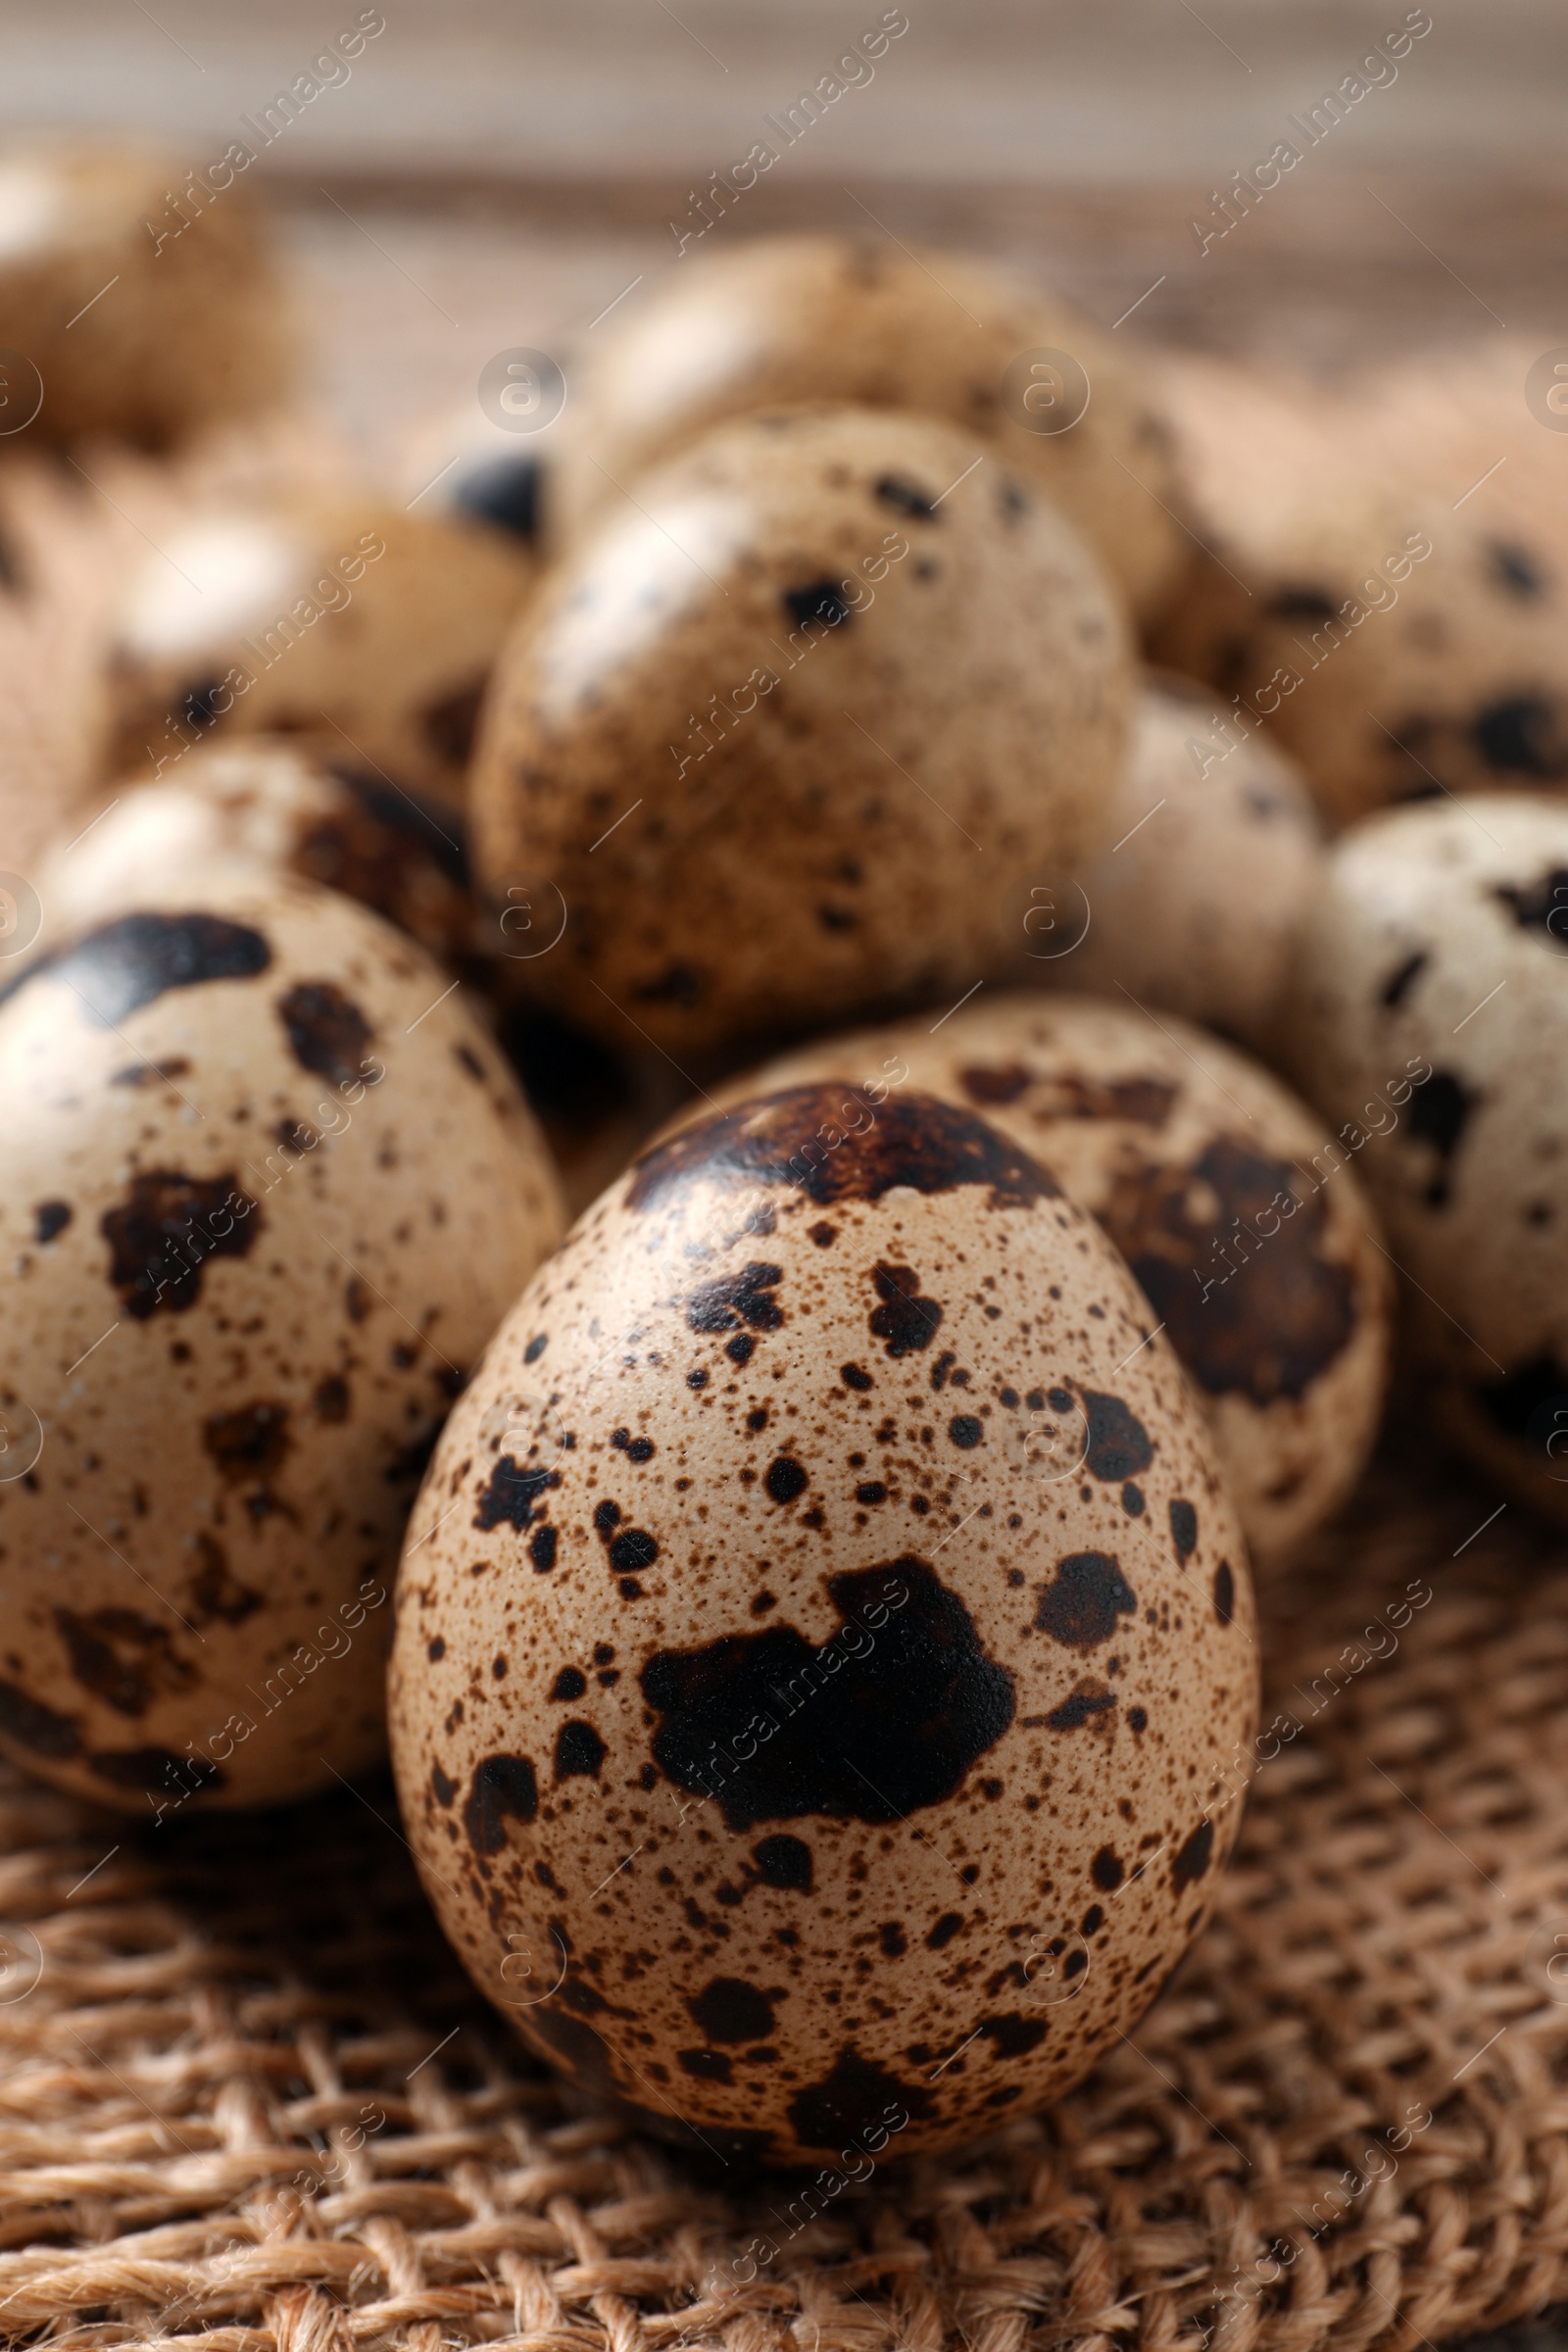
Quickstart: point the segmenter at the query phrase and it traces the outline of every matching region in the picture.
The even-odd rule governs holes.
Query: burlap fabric
[[[1528,1527],[1482,1489],[1438,1481],[1411,1447],[1385,1456],[1353,1508],[1269,1607],[1270,1705],[1245,1833],[1211,1928],[1135,2036],[1053,2116],[1016,2121],[958,2156],[894,2162],[839,2189],[696,2167],[601,2113],[577,2113],[467,1989],[423,1908],[384,1786],[258,1822],[170,1820],[143,1831],[12,1782],[0,1793],[0,1918],[10,1922],[0,2031],[0,2328],[61,2346],[196,2339],[206,2352],[321,2352],[490,2342],[547,2352],[723,2344],[729,2352],[1150,2347],[1150,2352],[1310,2352],[1433,2342],[1541,2308],[1568,2285],[1568,1580],[1557,1542]]]

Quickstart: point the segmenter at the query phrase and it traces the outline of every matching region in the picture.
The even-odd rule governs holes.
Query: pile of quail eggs
[[[156,242],[166,166],[103,147],[19,152],[0,165],[0,333],[16,428],[0,447],[0,648],[49,594],[52,539],[24,522],[30,486],[119,443],[164,502],[156,542],[113,561],[88,651],[55,686],[83,712],[84,773],[26,794],[39,858],[5,879],[0,1035],[0,1749],[31,1774],[142,1821],[297,1801],[393,1766],[405,1833],[442,1926],[484,1993],[577,2088],[689,2147],[788,2164],[858,2146],[942,2147],[1050,2103],[1133,2027],[1202,1926],[1245,1810],[1260,1670],[1251,1579],[1281,1577],[1357,1487],[1393,1382],[1503,1493],[1568,1522],[1568,837],[1561,569],[1527,501],[1497,529],[1276,385],[1113,344],[1054,297],[963,257],[832,235],[744,241],[676,262],[566,367],[553,418],[473,403],[410,441],[407,481],[328,492],[308,468],[197,492],[192,451],[268,427],[295,368],[265,226],[238,187]]]

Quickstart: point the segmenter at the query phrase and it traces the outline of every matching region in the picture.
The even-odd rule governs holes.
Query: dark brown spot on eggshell
[[[929,1345],[942,1321],[945,1310],[939,1301],[920,1295],[920,1277],[911,1267],[878,1261],[872,1271],[872,1282],[881,1304],[871,1310],[868,1319],[872,1334],[885,1343],[888,1356],[896,1359]]]
[[[249,926],[200,911],[172,914],[139,911],[117,918],[66,947],[44,954],[0,990],[0,1004],[44,976],[61,981],[78,1001],[86,1016],[99,1027],[114,1027],[172,990],[217,981],[248,979],[269,968],[272,950],[263,934]]]
[[[1085,1683],[1046,1715],[1046,1727],[1056,1732],[1074,1731],[1095,1722],[1114,1708],[1117,1702],[1115,1693],[1102,1684]]]
[[[1011,1675],[983,1651],[967,1608],[925,1562],[906,1555],[884,1565],[829,1577],[827,1591],[844,1623],[819,1648],[788,1624],[727,1637],[693,1649],[657,1651],[640,1671],[643,1692],[662,1717],[651,1743],[655,1760],[676,1785],[717,1801],[731,1829],[810,1815],[885,1824],[951,1797],[968,1769],[1009,1728],[1015,1706]],[[759,1715],[774,1729],[761,1742],[751,1727]]]
[[[38,1245],[46,1245],[56,1239],[72,1221],[74,1212],[70,1203],[60,1200],[50,1200],[39,1202],[34,1209],[34,1234]]]
[[[110,1277],[128,1314],[145,1321],[161,1308],[172,1313],[187,1312],[199,1299],[206,1261],[216,1257],[243,1257],[251,1250],[262,1222],[257,1203],[240,1189],[233,1170],[207,1180],[178,1171],[156,1169],[133,1176],[122,1203],[102,1213],[100,1230],[111,1249]]]
[[[275,1402],[257,1401],[209,1418],[204,1425],[204,1444],[226,1483],[231,1485],[266,1481],[279,1468],[291,1446],[287,1407]]]
[[[697,1123],[638,1159],[626,1189],[627,1206],[647,1210],[682,1195],[694,1185],[798,1187],[818,1206],[851,1200],[875,1200],[901,1185],[931,1196],[968,1185],[987,1187],[992,1204],[1017,1206],[1059,1194],[1054,1181],[1038,1163],[982,1120],[931,1096],[909,1092],[892,1098],[854,1132],[843,1127],[843,1086],[814,1085],[788,1089]],[[823,1132],[841,1139],[830,1147]]]
[[[1086,1651],[1100,1645],[1114,1635],[1119,1617],[1137,1610],[1137,1597],[1121,1571],[1117,1558],[1099,1550],[1086,1550],[1067,1555],[1058,1562],[1052,1583],[1039,1587],[1034,1626],[1062,1645]]]
[[[784,1995],[777,1987],[765,1991],[739,1978],[721,1977],[712,1979],[687,2005],[695,2022],[710,2041],[735,2043],[766,2041],[774,2031],[773,2007]]]
[[[802,1839],[788,1833],[778,1833],[760,1841],[752,1850],[752,1859],[763,1885],[783,1890],[810,1891],[812,1885],[812,1859],[810,1847]]]
[[[195,1670],[174,1651],[170,1629],[129,1608],[112,1606],[81,1614],[60,1606],[53,1612],[74,1680],[119,1713],[133,1717],[143,1714],[159,1694],[189,1690],[197,1680]]]
[[[190,1584],[191,1604],[197,1620],[210,1623],[215,1619],[236,1626],[264,1606],[264,1596],[233,1576],[224,1547],[205,1529],[194,1537],[194,1546],[199,1564]]]
[[[575,1776],[598,1777],[607,1749],[606,1744],[593,1726],[585,1720],[571,1719],[562,1725],[557,1735],[554,1761],[555,1777],[558,1782]]]
[[[879,2129],[891,2132],[931,2116],[936,2101],[924,2082],[906,2082],[849,2044],[839,2052],[830,2071],[821,2080],[802,2090],[789,2102],[789,2120],[798,2139],[808,2148],[843,2147]]]
[[[687,1311],[688,1328],[700,1333],[731,1332],[743,1323],[753,1330],[771,1331],[780,1328],[785,1320],[783,1308],[772,1293],[784,1279],[782,1267],[765,1261],[751,1261],[738,1273],[704,1284],[692,1295]]]
[[[538,1788],[535,1768],[530,1758],[510,1753],[488,1755],[475,1767],[463,1817],[467,1839],[477,1857],[490,1857],[506,1848],[508,1820],[527,1825],[535,1821],[538,1810]]]
[[[1204,1819],[1185,1839],[1174,1856],[1172,1866],[1173,1885],[1178,1895],[1207,1873],[1212,1855],[1214,1833],[1212,1820]]]
[[[294,1058],[303,1068],[344,1087],[362,1078],[374,1032],[361,1010],[334,981],[317,980],[300,982],[279,999],[278,1009]]]
[[[504,1523],[522,1533],[541,1514],[540,1496],[561,1484],[560,1472],[552,1468],[522,1468],[512,1454],[502,1455],[480,1495],[472,1524],[485,1533]]]
[[[1125,1874],[1125,1864],[1110,1846],[1102,1845],[1096,1851],[1091,1864],[1091,1874],[1094,1884],[1104,1893],[1114,1892],[1122,1884]]]
[[[1352,1269],[1324,1255],[1329,1216],[1320,1191],[1306,1192],[1297,1168],[1219,1136],[1191,1164],[1146,1163],[1120,1171],[1099,1218],[1131,1266],[1185,1368],[1210,1396],[1237,1393],[1263,1406],[1284,1396],[1298,1400],[1348,1346],[1357,1328]]]
[[[1143,1424],[1120,1396],[1086,1390],[1083,1394],[1083,1405],[1088,1425],[1086,1465],[1094,1477],[1108,1483],[1120,1483],[1149,1468],[1153,1458],[1153,1446]],[[1060,1412],[1068,1409],[1067,1404],[1054,1407]]]

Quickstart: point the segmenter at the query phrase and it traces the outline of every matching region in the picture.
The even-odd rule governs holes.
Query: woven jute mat
[[[259,1820],[170,1818],[147,1830],[9,1781],[0,1795],[0,2329],[62,2347],[194,2339],[208,2352],[322,2352],[493,2342],[542,2352],[723,2344],[730,2352],[1148,2347],[1150,2352],[1346,2352],[1436,2342],[1540,2309],[1568,2286],[1568,1572],[1561,1544],[1528,1526],[1486,1491],[1442,1478],[1410,1446],[1384,1453],[1352,1508],[1267,1607],[1270,1699],[1245,1832],[1210,1928],[1132,2040],[1052,2116],[1016,2121],[958,2155],[879,2163],[861,2181],[706,2171],[569,2100],[520,2053],[445,1954],[419,1894],[385,1786]]]

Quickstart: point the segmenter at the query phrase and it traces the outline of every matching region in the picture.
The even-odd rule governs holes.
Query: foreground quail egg
[[[1139,2018],[1201,1924],[1238,1824],[1257,1678],[1250,1589],[1239,1528],[1180,1369],[1115,1251],[1040,1166],[975,1115],[906,1089],[818,1163],[810,1147],[844,1090],[803,1086],[711,1116],[646,1153],[592,1210],[504,1323],[432,1458],[401,1570],[389,1713],[403,1816],[430,1899],[478,1984],[586,2094],[624,2101],[653,2132],[730,2157],[798,2162],[855,2145],[937,2148],[1061,2094]]]
[[[1175,372],[1175,409],[1189,496],[1202,543],[1152,635],[1156,659],[1207,683],[1302,764],[1323,812],[1338,827],[1396,800],[1568,779],[1568,575],[1554,552],[1468,500],[1488,463],[1464,479],[1465,460],[1437,484],[1412,464],[1396,465],[1356,405],[1276,387],[1209,362],[1182,362]]]
[[[1150,676],[1135,708],[1131,740],[1114,798],[1116,838],[1082,878],[1081,937],[1065,918],[1054,935],[1016,933],[1017,974],[1089,995],[1126,994],[1265,1049],[1278,1022],[1295,935],[1322,863],[1322,835],[1310,795],[1296,764],[1206,691],[1177,677]]]
[[[728,1083],[719,1100],[831,1078],[843,1082],[824,1130],[806,1150],[820,1158],[846,1122],[883,1117],[878,1105],[912,1085],[985,1116],[1016,1146],[1038,1153],[1072,1199],[1095,1215],[1133,1270],[1201,1406],[1254,1559],[1271,1564],[1285,1557],[1351,1493],[1376,1437],[1389,1371],[1390,1280],[1364,1192],[1327,1127],[1267,1071],[1216,1039],[1165,1013],[1156,1019],[1123,1003],[984,994],[934,1027],[926,1018],[815,1042]]]
[[[906,251],[883,239],[811,235],[777,237],[684,255],[656,291],[606,323],[554,438],[551,525],[571,534],[594,513],[621,502],[638,471],[719,420],[760,409],[828,401],[917,411],[983,436],[1002,460],[1036,482],[1075,524],[1138,611],[1150,611],[1174,576],[1184,542],[1174,515],[1169,432],[1149,394],[1150,355],[1126,356],[1067,305],[992,265],[950,253]]]
[[[1301,938],[1293,1049],[1300,1080],[1356,1162],[1381,1210],[1393,1255],[1405,1275],[1403,1324],[1416,1396],[1444,1433],[1519,1496],[1568,1525],[1568,808],[1548,797],[1497,794],[1394,811],[1351,830],[1337,847]]]
[[[1001,955],[1020,873],[1070,871],[1102,843],[1132,691],[1126,627],[1094,559],[1042,495],[980,443],[941,422],[889,413],[842,409],[778,413],[719,427],[639,484],[637,505],[608,518],[546,576],[496,668],[471,776],[476,868],[494,901],[526,904],[546,940],[528,974],[543,999],[616,1044],[706,1051],[734,1038],[971,984]]]
[[[245,187],[227,158],[212,168],[199,195],[183,159],[94,138],[91,144],[65,142],[11,147],[0,159],[0,311],[7,346],[5,430],[51,443],[102,433],[162,447],[204,424],[260,411],[280,393],[288,371],[291,339],[280,326],[281,292]]]
[[[0,1396],[0,1749],[45,1779],[144,1815],[196,1801],[233,1805],[290,1800],[374,1760],[381,1749],[385,1610],[404,1523],[432,1438],[498,1315],[560,1233],[560,1200],[534,1126],[493,1045],[467,1015],[443,970],[405,937],[335,892],[225,873],[169,885],[34,957],[0,996],[0,1309],[6,1335]]]
[[[306,738],[260,737],[196,746],[158,782],[113,795],[70,844],[56,847],[36,875],[48,937],[119,908],[126,896],[179,872],[200,875],[232,863],[321,883],[370,906],[447,961],[474,949],[479,930],[479,912],[468,890],[463,833],[448,811],[433,809],[400,788]]]
[[[535,575],[529,553],[469,521],[382,511],[364,502],[301,498],[265,509],[230,508],[202,514],[169,536],[131,580],[110,629],[109,684],[116,709],[114,760],[128,778],[156,781],[206,736],[274,732],[318,734],[334,743],[345,761],[402,790],[460,811],[466,799],[465,774],[480,699],[495,655]]]

